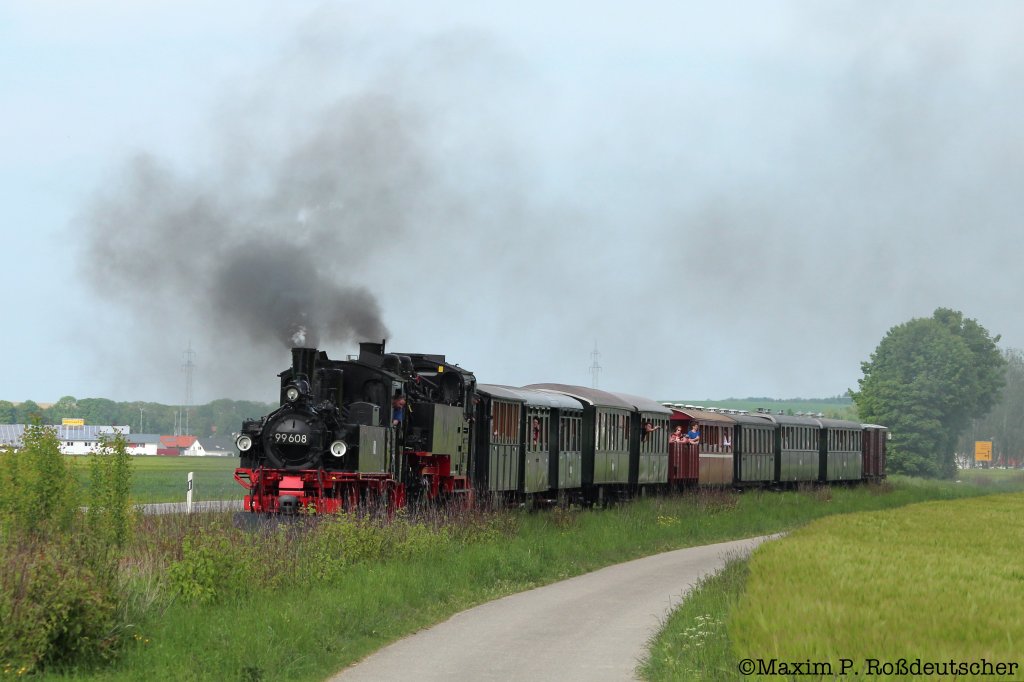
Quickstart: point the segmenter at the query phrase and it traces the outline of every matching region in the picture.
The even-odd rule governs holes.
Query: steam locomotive
[[[359,356],[337,361],[312,348],[292,348],[292,366],[280,373],[280,407],[262,418],[245,421],[235,442],[241,456],[235,479],[247,489],[244,508],[255,513],[336,512],[376,503],[397,509],[412,499],[470,504],[477,493],[530,502],[560,500],[588,505],[664,489],[700,485],[750,486],[878,480],[885,476],[886,427],[809,415],[753,414],[660,403],[637,396],[563,384],[537,384],[521,388],[477,383],[473,373],[447,361],[443,355],[387,353],[383,343],[361,343]],[[698,442],[679,442],[668,435],[676,426],[700,429]]]

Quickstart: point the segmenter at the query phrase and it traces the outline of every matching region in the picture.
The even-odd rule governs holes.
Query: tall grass
[[[450,512],[440,509],[392,518],[372,515],[307,518],[249,533],[235,528],[227,514],[143,518],[121,557],[120,578],[132,633],[138,637],[117,662],[103,669],[72,667],[61,673],[83,679],[322,679],[386,643],[478,603],[622,561],[665,550],[792,529],[825,515],[899,506],[927,499],[950,499],[979,493],[973,486],[900,480],[890,485],[834,489],[827,495],[815,489],[782,493],[751,492],[740,495],[710,490],[680,497],[645,499],[607,510],[560,509],[534,514],[515,511]]]
[[[740,659],[829,662],[836,674],[842,669],[839,657],[853,660],[861,676],[867,676],[866,659],[981,660],[1022,662],[1017,644],[1024,639],[1024,626],[1015,615],[1024,601],[1024,574],[1017,568],[1024,536],[1024,494],[923,503],[895,510],[866,512],[822,519],[780,540],[758,548],[752,559],[738,562],[695,588],[653,641],[641,673],[647,680],[742,680],[736,665]],[[979,487],[898,479],[893,492],[914,493],[941,492],[941,499],[978,495],[1001,483],[987,482]],[[692,635],[702,629],[711,631],[698,643]]]
[[[104,443],[103,449],[91,461],[93,482],[88,515],[81,510],[79,490],[53,428],[36,425],[27,428],[21,449],[0,451],[0,662],[0,674],[16,676],[48,668],[98,665],[113,659],[125,638],[118,588],[118,550],[129,538],[132,521],[127,492],[132,474],[123,435]]]
[[[757,552],[751,562],[750,581],[728,626],[738,657],[828,661],[839,671],[839,656],[859,662],[872,658],[887,661],[919,657],[927,661],[1022,661],[1020,643],[1024,641],[1024,621],[1019,616],[1024,600],[1024,573],[1020,566],[1024,537],[1024,494],[983,497],[951,504],[929,503],[898,511],[891,510],[823,520]]]

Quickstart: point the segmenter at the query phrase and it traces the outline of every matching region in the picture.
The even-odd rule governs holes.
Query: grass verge
[[[151,680],[320,680],[389,642],[478,603],[638,557],[672,549],[789,530],[825,515],[895,507],[930,499],[951,499],[983,493],[975,486],[903,480],[879,486],[736,494],[710,491],[679,497],[648,499],[603,511],[499,512],[439,520],[428,518],[400,519],[399,532],[350,519],[323,520],[308,527],[282,527],[266,533],[243,533],[233,528],[227,515],[146,519],[121,563],[123,588],[133,639],[116,664],[101,670],[74,669],[48,672],[49,678]]]

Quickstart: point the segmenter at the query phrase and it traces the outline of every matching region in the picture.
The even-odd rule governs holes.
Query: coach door
[[[491,403],[491,432],[489,448],[489,466],[488,487],[489,491],[517,491],[519,482],[520,426],[522,404],[498,399],[493,399]]]
[[[551,409],[546,407],[531,406],[527,408],[526,435],[524,465],[524,485],[523,492],[532,493],[547,490],[549,486],[549,466],[551,431]]]
[[[552,475],[556,476],[554,487],[561,489],[579,488],[582,484],[582,446],[581,442],[582,424],[582,412],[578,410],[569,410],[564,408],[559,410],[559,416],[557,468],[552,467]]]

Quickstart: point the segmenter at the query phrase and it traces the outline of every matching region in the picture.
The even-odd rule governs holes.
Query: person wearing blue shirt
[[[695,422],[692,422],[690,429],[684,436],[682,442],[686,442],[695,444],[699,443],[700,435],[699,425]]]
[[[393,399],[392,408],[392,423],[394,427],[401,427],[404,420],[404,412],[406,404],[406,400],[403,396],[399,395]]]

